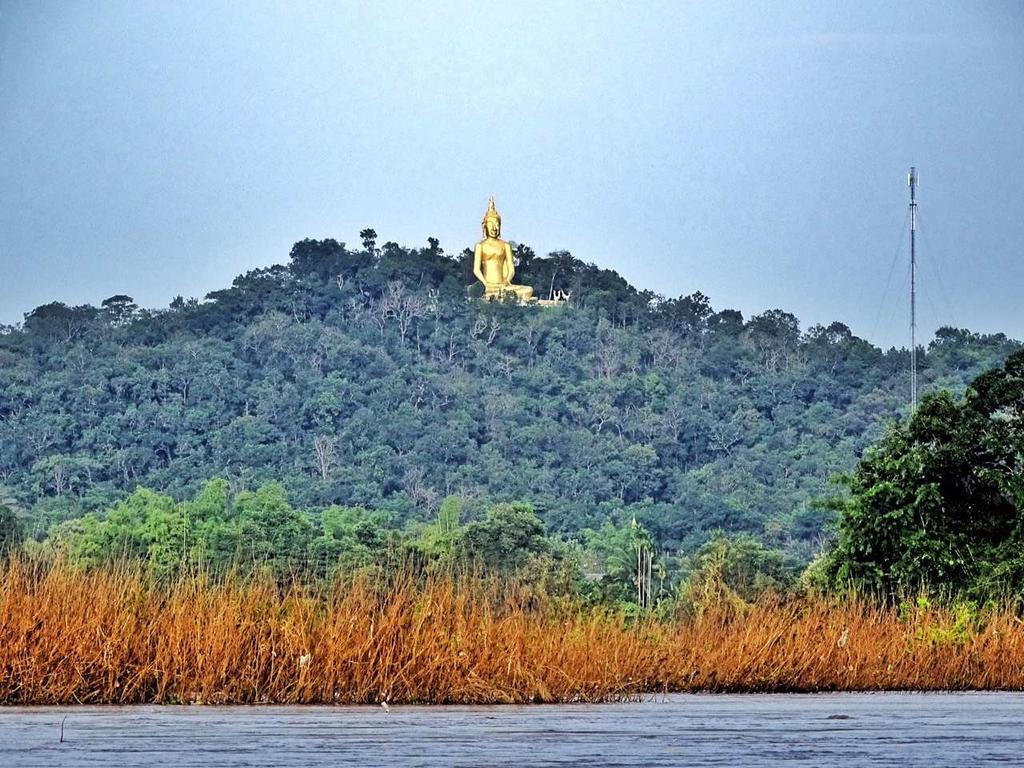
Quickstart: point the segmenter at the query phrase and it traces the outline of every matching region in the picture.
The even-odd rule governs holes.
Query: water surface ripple
[[[465,706],[353,707],[203,707],[175,706],[0,708],[0,766],[335,766],[344,765],[391,766],[656,766],[713,765],[730,766],[800,765],[824,767],[860,765],[939,766],[974,766],[988,764],[1024,764],[1024,694],[972,693],[964,694],[694,695],[659,697],[633,704],[599,705],[470,707]],[[64,743],[59,740],[63,720]]]

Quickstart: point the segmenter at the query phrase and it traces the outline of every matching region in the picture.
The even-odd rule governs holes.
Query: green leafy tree
[[[419,538],[419,547],[426,555],[446,565],[450,565],[462,559],[463,555],[462,547],[464,530],[461,523],[465,503],[463,499],[457,496],[447,496],[439,506],[436,522],[423,530]]]
[[[189,559],[191,564],[220,572],[227,570],[238,563],[242,554],[242,535],[237,513],[233,505],[229,482],[220,477],[205,482],[194,498],[180,504],[183,521],[191,547]]]
[[[129,324],[137,315],[139,308],[132,297],[122,294],[118,294],[102,301],[101,306],[104,313],[107,317],[112,325],[119,327]]]
[[[24,537],[22,527],[13,509],[6,505],[0,504],[0,558],[6,557],[13,551],[20,547]]]
[[[240,528],[240,545],[242,557],[256,567],[263,567],[280,576],[299,573],[310,564],[308,558],[313,528],[308,516],[293,508],[288,502],[284,488],[278,483],[268,483],[254,491],[238,493],[234,502]]]
[[[485,519],[469,523],[462,534],[462,545],[466,554],[470,559],[477,560],[495,571],[508,573],[524,567],[532,556],[550,553],[550,544],[544,535],[544,524],[535,513],[531,505],[523,503],[496,504],[488,510]]]
[[[894,425],[877,447],[870,451],[847,479],[849,498],[840,504],[839,541],[825,569],[838,587],[850,583],[890,596],[924,587],[953,592],[970,592],[983,596],[1024,589],[1024,559],[1020,554],[1024,535],[1024,352],[1012,354],[1003,367],[986,373],[974,380],[961,402],[945,391],[926,397],[909,422]]]
[[[397,543],[397,532],[390,527],[390,515],[386,512],[372,511],[359,507],[343,507],[333,506],[324,510],[321,519],[321,534],[311,540],[311,556],[319,573],[351,572],[372,567],[383,567],[389,564],[388,557],[390,548]]]
[[[608,521],[598,529],[586,529],[582,532],[585,545],[583,560],[584,575],[596,586],[598,599],[603,602],[639,605],[643,607],[650,607],[663,588],[665,575],[662,564],[657,556],[655,542],[650,532],[633,518],[628,525],[617,526]],[[656,576],[659,583],[657,589],[653,588]]]
[[[785,594],[796,586],[799,567],[794,558],[779,550],[767,546],[761,541],[745,533],[732,537],[718,532],[689,558],[686,597],[698,608],[732,601],[753,602],[766,593]]]
[[[173,499],[141,487],[102,515],[90,513],[80,519],[63,522],[52,534],[59,548],[66,552],[71,563],[79,567],[90,568],[110,562],[137,559],[152,560],[152,571],[162,575],[167,574],[179,564],[183,555],[181,546],[174,546],[181,540],[183,529]]]

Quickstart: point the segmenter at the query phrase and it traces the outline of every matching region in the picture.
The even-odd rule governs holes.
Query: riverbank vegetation
[[[416,702],[604,701],[656,692],[1024,688],[1024,557],[1024,351],[1007,338],[943,329],[923,357],[928,393],[916,413],[900,420],[897,390],[906,353],[878,350],[837,324],[801,333],[796,318],[775,309],[747,320],[697,294],[672,301],[633,289],[617,275],[557,253],[544,260],[518,247],[519,275],[579,297],[553,310],[465,301],[462,260],[447,257],[434,240],[428,249],[377,248],[368,229],[361,251],[330,241],[297,243],[289,266],[258,270],[202,302],[180,300],[164,311],[143,311],[121,295],[96,308],[46,305],[0,338],[0,702]]]
[[[851,690],[1024,689],[1024,636],[1017,613],[991,606],[980,611],[966,606],[939,607],[924,600],[889,604],[855,598],[800,597],[783,600],[766,596],[753,603],[722,599],[729,590],[695,594],[669,612],[633,616],[512,582],[470,575],[417,578],[408,570],[336,580],[313,587],[258,578],[182,576],[163,584],[130,567],[81,571],[62,566],[38,568],[16,560],[7,565],[0,584],[0,702],[7,704],[108,703],[431,703],[601,702],[669,691],[765,692]]]

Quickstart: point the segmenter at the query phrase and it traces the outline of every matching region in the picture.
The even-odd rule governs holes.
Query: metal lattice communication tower
[[[916,332],[916,236],[917,212],[916,191],[919,181],[915,166],[911,168],[908,175],[908,185],[910,189],[910,251],[911,265],[910,294],[911,376],[911,393],[910,400],[912,413],[916,411],[918,400],[918,382]]]

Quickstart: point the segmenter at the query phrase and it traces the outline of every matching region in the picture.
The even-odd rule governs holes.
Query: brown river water
[[[678,695],[652,697],[638,703],[606,705],[471,706],[313,707],[292,706],[232,707],[169,706],[0,708],[0,766],[376,766],[693,766],[855,766],[859,765],[930,766],[1024,765],[1024,695],[993,693],[942,694],[888,693],[880,694],[780,695]]]

